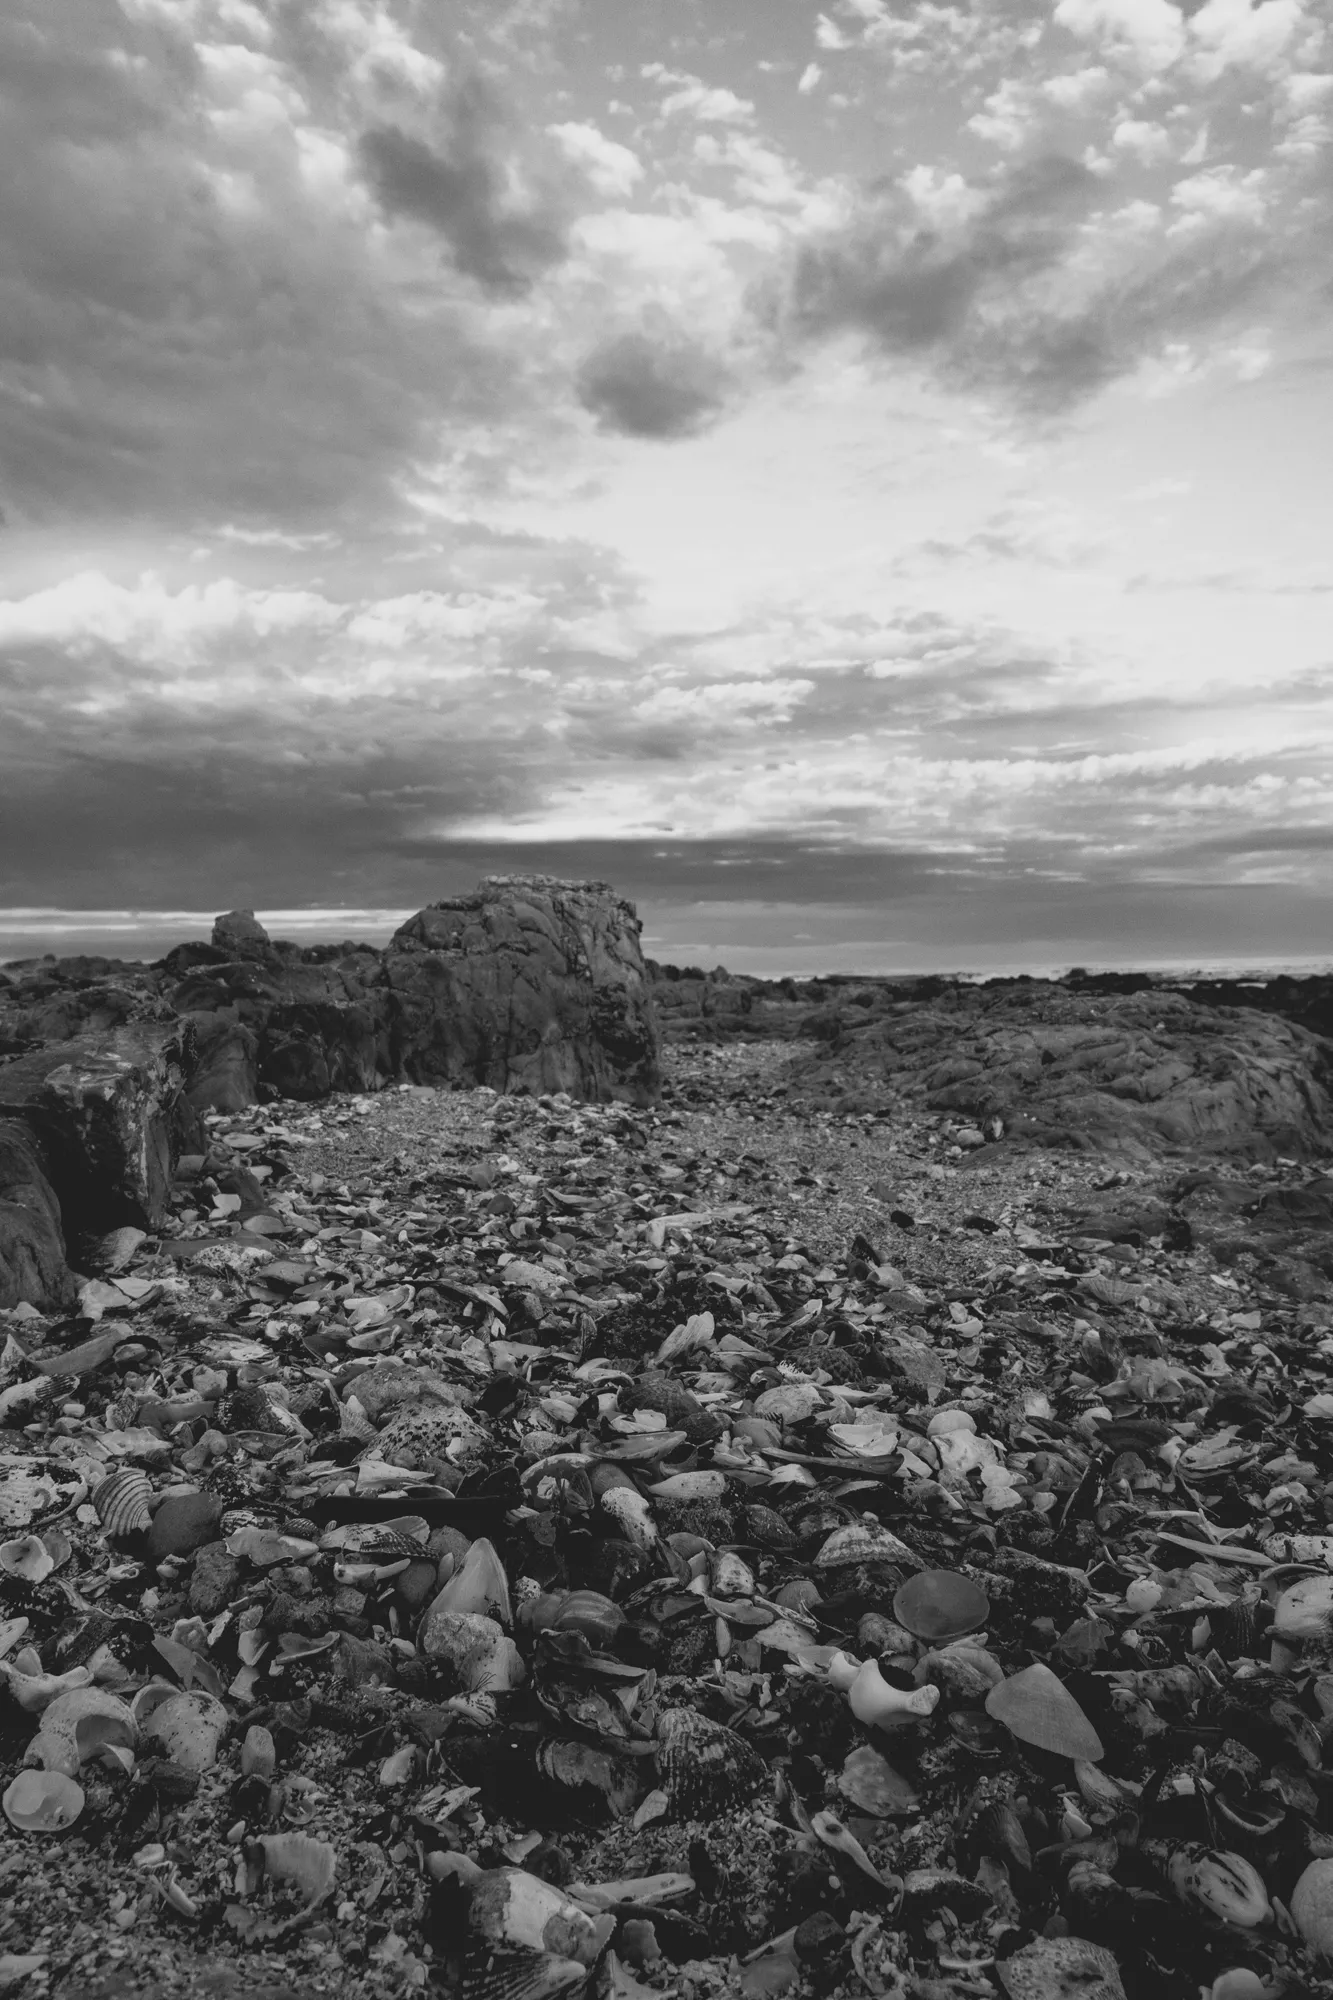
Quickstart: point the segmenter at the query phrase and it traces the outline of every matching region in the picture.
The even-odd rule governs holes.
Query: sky
[[[1319,0],[388,0],[16,0],[0,17],[0,922],[13,910],[402,909],[523,869],[608,880],[638,903],[655,957],[757,970],[1333,958],[1333,588],[1328,479],[1333,423],[1333,21]]]

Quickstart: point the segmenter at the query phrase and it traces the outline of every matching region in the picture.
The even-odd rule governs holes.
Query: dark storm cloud
[[[579,399],[603,427],[637,437],[662,440],[693,435],[707,427],[724,409],[729,385],[726,369],[716,358],[684,335],[632,330],[600,344],[585,360],[577,377]]]
[[[386,212],[422,223],[443,240],[457,269],[494,294],[519,294],[566,254],[564,219],[558,199],[550,187],[516,198],[510,187],[505,145],[507,136],[493,93],[475,78],[452,94],[443,139],[436,146],[391,124],[371,129],[361,137],[359,151],[364,174]]]
[[[298,524],[310,517],[390,504],[394,481],[444,423],[514,414],[545,360],[506,352],[455,284],[424,289],[393,260],[371,218],[353,163],[302,98],[303,76],[260,48],[193,42],[184,30],[145,21],[98,0],[29,0],[26,18],[11,11],[0,23],[0,502],[16,521],[145,517],[185,528],[231,518]],[[540,213],[505,215],[493,193],[507,143],[478,102],[464,115],[458,240],[474,266],[498,283],[556,252]],[[325,67],[352,59],[329,43]],[[408,168],[385,142],[382,165]]]

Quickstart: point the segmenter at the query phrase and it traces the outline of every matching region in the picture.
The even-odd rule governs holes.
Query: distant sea
[[[34,907],[0,909],[0,964],[43,956],[85,954],[128,960],[153,961],[183,941],[209,939],[216,911],[158,910],[68,910]],[[934,962],[908,960],[909,947],[870,947],[864,961],[853,966],[837,963],[846,957],[846,947],[829,946],[827,970],[849,975],[904,977],[932,973],[981,978],[1013,976],[1061,977],[1076,963],[1091,971],[1153,971],[1175,977],[1255,978],[1333,973],[1333,956],[1280,959],[1236,955],[1201,958],[1096,957],[1085,954],[1065,961],[991,960],[983,954],[968,958],[965,946]],[[272,937],[308,944],[358,941],[382,947],[412,913],[412,908],[307,908],[261,910],[256,913]],[[789,971],[801,979],[819,976],[820,967],[784,961],[783,945],[777,941],[770,947],[742,946],[726,956],[731,969],[763,977],[780,977]],[[659,935],[650,941],[650,954],[661,961],[688,964],[718,962],[701,958],[698,942],[676,946]]]

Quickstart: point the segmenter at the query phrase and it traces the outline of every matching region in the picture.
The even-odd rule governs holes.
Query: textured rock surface
[[[474,894],[428,907],[400,928],[385,959],[385,974],[398,1001],[397,1030],[402,1071],[416,1082],[472,1081],[505,1090],[558,1091],[595,1100],[653,1101],[659,1088],[657,1024],[639,942],[640,924],[633,907],[603,883],[571,883],[540,876],[488,877]]]
[[[46,1174],[35,1140],[20,1120],[0,1119],[0,1309],[25,1303],[40,1307],[70,1303],[76,1286],[66,1267],[60,1205]]]
[[[1243,1008],[1212,1008],[1163,992],[1102,997],[1033,981],[977,988],[956,987],[922,1003],[906,1001],[860,1028],[842,1025],[825,1050],[807,1060],[797,1072],[796,1092],[807,1100],[877,1106],[897,1100],[953,1112],[984,1126],[999,1120],[1006,1140],[1152,1156],[1170,1151],[1213,1153],[1237,1158],[1308,1157],[1326,1150],[1333,1127],[1333,1044],[1280,1018]]]
[[[58,1195],[67,1228],[101,1232],[128,1223],[155,1227],[163,1218],[176,1163],[195,1124],[186,1107],[182,1116],[183,1083],[193,1061],[192,1030],[187,1022],[141,1022],[45,1047],[0,1064],[0,1120],[19,1120],[35,1137],[45,1169]]]

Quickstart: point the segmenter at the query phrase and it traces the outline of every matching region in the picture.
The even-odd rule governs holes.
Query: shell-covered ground
[[[786,1108],[793,1043],[673,1047],[657,1111],[415,1089],[213,1118],[209,1154],[184,1161],[169,1236],[108,1238],[76,1320],[0,1315],[0,1993],[64,2000],[461,1992],[473,2000],[723,1993],[1178,2000],[1333,1992],[1333,1458],[1333,1309],[1300,1229],[1328,1203],[1320,1165],[1125,1167],[1090,1154],[987,1152],[996,1135],[928,1114],[798,1115]]]

